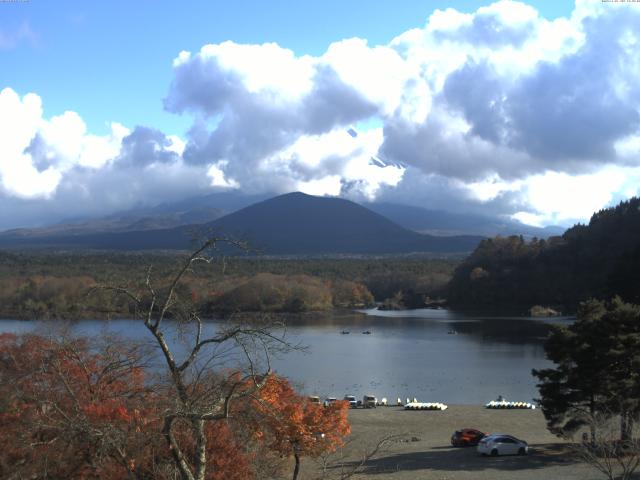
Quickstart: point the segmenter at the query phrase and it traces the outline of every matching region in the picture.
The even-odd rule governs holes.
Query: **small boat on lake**
[[[363,330],[362,334],[365,334],[368,335],[372,333],[368,330],[364,331]]]
[[[350,331],[343,330],[342,329],[341,334],[345,335],[346,334],[350,334]]]

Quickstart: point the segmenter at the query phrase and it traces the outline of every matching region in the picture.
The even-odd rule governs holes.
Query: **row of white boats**
[[[433,410],[444,411],[449,407],[447,405],[439,402],[433,403],[414,402],[410,402],[403,406],[405,410]]]
[[[525,402],[511,402],[503,400],[499,401],[495,400],[487,403],[485,407],[489,409],[535,409],[536,405],[531,403]]]
[[[402,406],[406,410],[432,410],[443,411],[447,409],[449,405],[439,402],[420,402],[414,397],[412,401],[409,397],[404,403],[398,396],[396,406]],[[357,401],[355,396],[351,395],[347,395],[343,398],[349,402],[352,408],[364,407],[365,408],[374,408],[377,406],[388,406],[392,404],[384,397],[379,400],[374,395],[365,395],[362,401]],[[486,409],[536,409],[536,405],[528,402],[513,402],[505,400],[502,396],[485,404]],[[337,401],[335,397],[328,397],[324,402],[325,406]],[[320,397],[311,395],[310,399],[312,403],[320,404]]]
[[[536,405],[528,402],[513,402],[502,399],[492,400],[485,405],[485,408],[490,409],[536,409]],[[433,410],[444,411],[449,407],[446,404],[438,402],[418,402],[414,397],[413,401],[406,400],[408,401],[404,404],[404,410]],[[400,399],[398,399],[398,405],[402,405]]]

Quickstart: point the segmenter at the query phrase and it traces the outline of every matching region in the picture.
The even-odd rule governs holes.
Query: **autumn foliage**
[[[134,468],[141,449],[143,431],[153,422],[146,399],[149,395],[145,386],[143,370],[136,365],[135,352],[109,348],[99,353],[92,353],[86,340],[57,341],[37,336],[19,337],[4,333],[0,338],[0,423],[3,427],[0,433],[0,477],[5,478],[39,478],[43,474],[50,478],[89,478],[127,476],[127,471]]]
[[[152,382],[143,364],[141,350],[131,345],[97,347],[86,339],[58,339],[29,335],[1,334],[0,340],[0,478],[67,479],[130,478],[176,478],[175,466],[162,433],[162,414],[171,403],[170,389]],[[256,478],[257,468],[271,458],[313,456],[335,449],[349,433],[346,404],[339,402],[326,408],[309,403],[293,389],[287,380],[271,374],[262,387],[244,401],[236,403],[228,419],[207,423],[205,428],[207,440],[207,480],[235,480]],[[188,422],[175,428],[188,458],[194,448],[190,439]]]
[[[283,455],[293,455],[295,450],[303,456],[309,456],[313,457],[325,452],[334,450],[343,443],[344,438],[350,433],[350,426],[347,420],[348,402],[341,401],[333,403],[325,407],[312,402],[296,393],[288,381],[284,378],[272,376],[254,401],[251,407],[262,414],[263,420],[257,428],[257,432],[263,430],[268,434],[268,440],[273,450]]]

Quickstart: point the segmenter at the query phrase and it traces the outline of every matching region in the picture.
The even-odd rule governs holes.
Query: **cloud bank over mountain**
[[[340,195],[357,200],[385,200],[460,211],[475,210],[508,215],[534,225],[582,220],[604,205],[637,194],[640,183],[640,40],[640,10],[635,5],[578,1],[571,17],[549,21],[525,3],[504,0],[465,14],[452,9],[434,11],[422,28],[402,32],[387,45],[369,45],[366,39],[354,38],[334,42],[319,56],[299,55],[274,43],[256,45],[228,42],[203,46],[197,53],[181,52],[173,61],[174,78],[163,101],[168,112],[193,118],[192,126],[182,139],[146,126],[127,127],[113,122],[107,135],[89,134],[79,113],[69,112],[45,118],[40,97],[6,88],[0,92],[0,204],[4,213],[0,228],[44,221],[50,217],[105,213],[142,203],[151,204],[217,190],[240,189],[249,193],[300,191],[313,194]]]

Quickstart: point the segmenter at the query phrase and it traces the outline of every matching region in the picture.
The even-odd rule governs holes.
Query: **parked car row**
[[[386,399],[382,399],[382,401],[378,403],[378,399],[374,396],[370,395],[364,395],[362,400],[357,400],[355,396],[351,395],[345,395],[343,400],[349,403],[350,408],[375,408],[379,405],[386,404]],[[322,403],[319,396],[309,396],[309,402],[317,404],[323,404],[324,406],[328,406],[338,401],[336,397],[327,397]]]
[[[465,447],[476,446],[479,454],[486,455],[496,456],[501,455],[524,455],[528,454],[529,450],[527,442],[510,435],[498,433],[488,434],[475,429],[466,428],[457,430],[452,434],[451,441],[451,445],[455,447]]]

